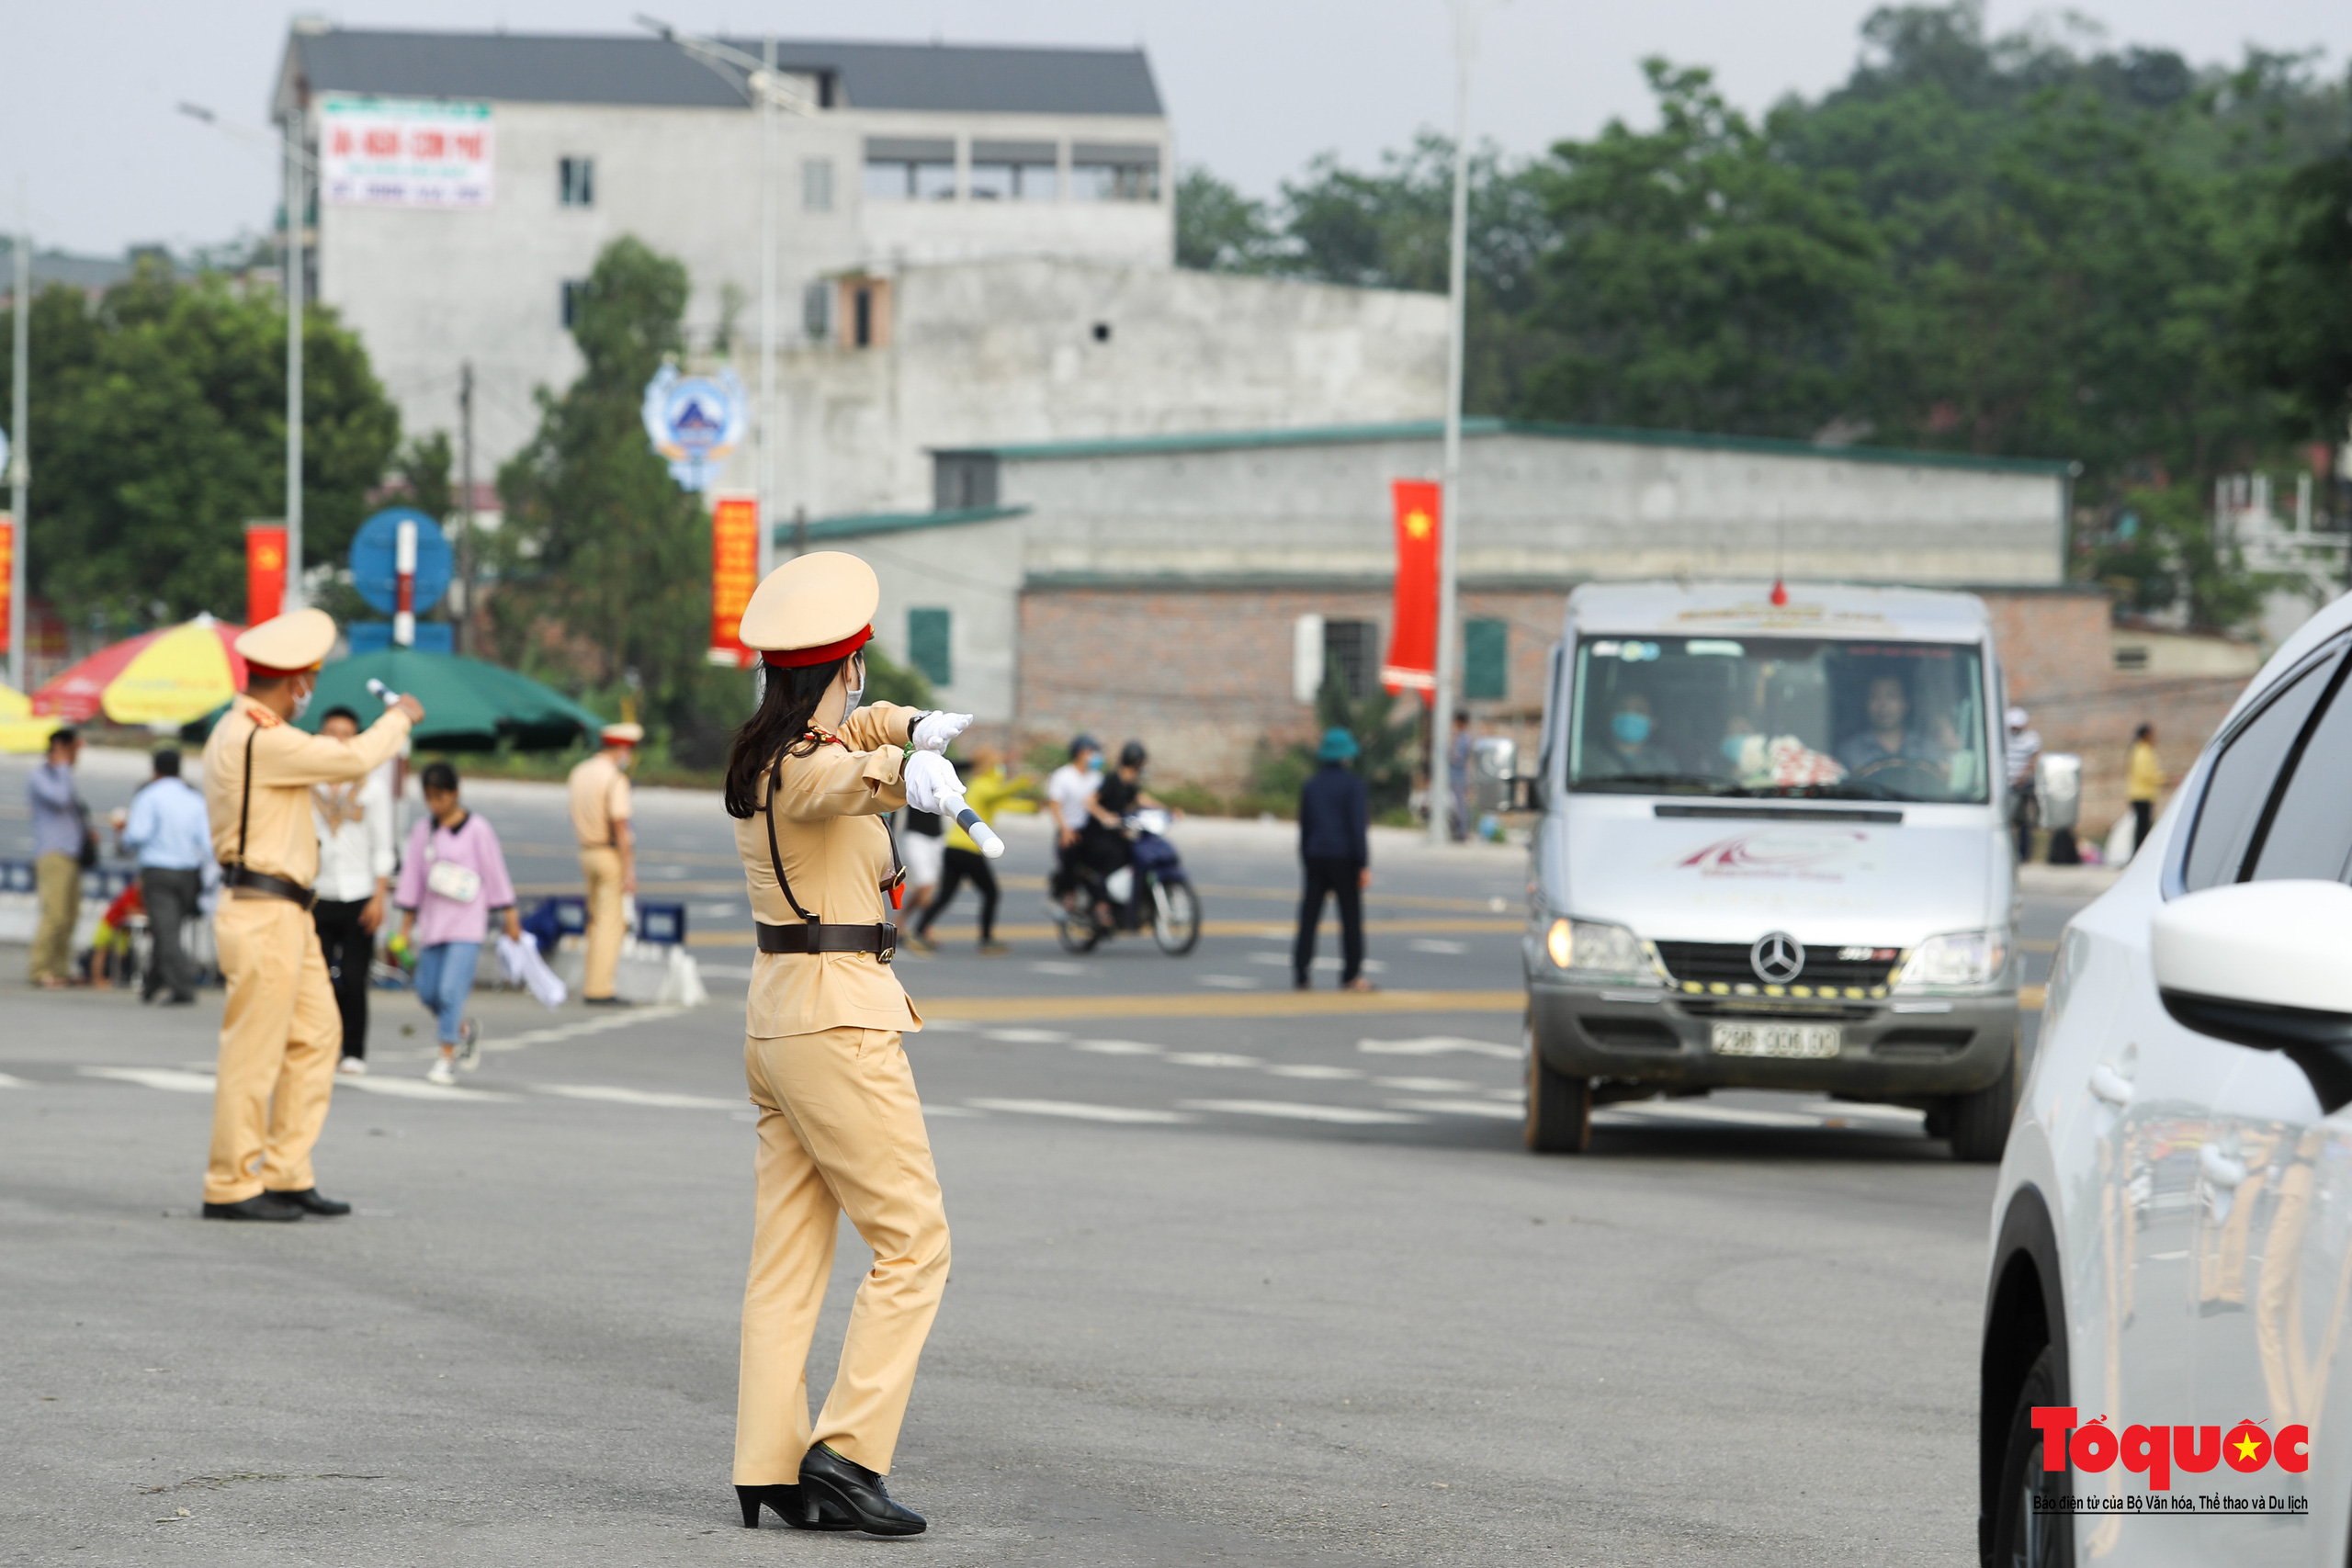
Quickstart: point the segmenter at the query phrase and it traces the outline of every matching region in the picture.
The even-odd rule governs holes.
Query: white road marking
[[[1313,1064],[1280,1064],[1268,1066],[1264,1069],[1269,1075],[1291,1078],[1325,1080],[1359,1079],[1365,1075],[1359,1069]]]
[[[1068,1041],[1069,1035],[1057,1031],[1023,1028],[993,1028],[981,1031],[985,1038],[1003,1043],[1028,1044],[1057,1044]]]
[[[1186,1109],[1241,1115],[1251,1115],[1344,1124],[1386,1124],[1415,1123],[1424,1120],[1419,1116],[1397,1111],[1283,1101],[1246,1100],[1187,1100],[1179,1102]]]
[[[1271,966],[1290,967],[1293,962],[1292,954],[1278,952],[1274,953],[1256,953],[1248,955],[1249,961]],[[1336,972],[1345,967],[1341,956],[1327,954],[1313,959],[1312,965],[1315,969]],[[1387,966],[1383,960],[1366,960],[1363,966],[1366,973],[1386,973]]]
[[[698,964],[699,973],[706,978],[716,977],[748,981],[755,977],[756,970],[746,966],[718,965],[707,963]]]
[[[1171,1123],[1190,1122],[1193,1118],[1172,1111],[1046,1100],[974,1099],[967,1103],[980,1110],[1123,1123]]]
[[[985,1112],[959,1106],[924,1103],[921,1107],[922,1114],[928,1117],[951,1117],[985,1118]]]
[[[1924,1122],[1924,1112],[1917,1109],[1874,1104],[1851,1104],[1830,1100],[1804,1101],[1798,1109],[1826,1117],[1855,1118],[1885,1122],[1917,1127]]]
[[[1221,975],[1206,975],[1200,976],[1199,983],[1207,987],[1236,990],[1256,989],[1261,983],[1253,976]]]
[[[501,1092],[433,1084],[423,1079],[371,1076],[344,1079],[344,1087],[366,1092],[397,1098],[431,1100],[485,1102],[513,1100],[516,1096]]]
[[[1524,1053],[1521,1047],[1461,1037],[1431,1036],[1395,1040],[1359,1039],[1358,1049],[1365,1053],[1407,1055],[1431,1055],[1452,1054],[1473,1054],[1516,1062],[1522,1061]]]
[[[1162,1047],[1139,1042],[1118,1040],[1085,1040],[1071,1042],[1073,1049],[1098,1054],[1115,1055],[1156,1055],[1162,1054]]]
[[[0,1089],[21,1089],[33,1087],[30,1082],[5,1073],[0,1073]]]
[[[742,1107],[741,1100],[636,1089],[618,1086],[540,1084],[529,1086],[537,1092],[579,1100],[672,1109],[713,1110],[737,1110]]]
[[[1460,955],[1468,953],[1468,944],[1463,942],[1432,938],[1419,938],[1411,941],[1408,945],[1411,950],[1421,953],[1452,955]]]
[[[486,1052],[513,1051],[647,1023],[657,1022],[682,1015],[686,1010],[672,1007],[637,1007],[617,1009],[604,1015],[524,1032],[514,1035],[482,1040],[481,1049]]]
[[[1596,1120],[1605,1115],[1621,1124],[1653,1124],[1661,1121],[1684,1120],[1753,1126],[1815,1129],[1822,1125],[1817,1116],[1709,1105],[1686,1101],[1672,1101],[1662,1103],[1642,1102],[1617,1105],[1594,1112]]]
[[[1249,1055],[1210,1052],[1169,1053],[1163,1059],[1169,1063],[1187,1066],[1215,1068],[1241,1068],[1260,1066],[1262,1059]]]
[[[1475,1091],[1481,1087],[1474,1081],[1424,1077],[1377,1077],[1372,1081],[1378,1087],[1421,1093],[1452,1094]]]
[[[1075,976],[1086,973],[1087,966],[1077,963],[1065,961],[1034,961],[1028,966],[1032,972],[1050,976]]]
[[[1402,1109],[1444,1114],[1465,1115],[1512,1121],[1521,1121],[1524,1112],[1519,1108],[1487,1100],[1392,1100],[1388,1104]]]
[[[216,1079],[212,1075],[169,1068],[118,1067],[91,1066],[79,1069],[82,1076],[132,1083],[156,1089],[210,1095],[216,1090]]]

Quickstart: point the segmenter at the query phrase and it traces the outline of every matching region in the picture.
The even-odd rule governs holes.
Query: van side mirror
[[[1508,779],[1507,803],[1504,809],[1516,812],[1535,812],[1544,809],[1540,777],[1530,774],[1516,774]]]
[[[2325,1112],[2352,1102],[2352,886],[2312,880],[2276,880],[2235,884],[2186,895],[2166,903],[2151,922],[2151,963],[2161,999],[2171,1018],[2191,1031],[2244,1046],[2283,1053],[2304,1072]]]

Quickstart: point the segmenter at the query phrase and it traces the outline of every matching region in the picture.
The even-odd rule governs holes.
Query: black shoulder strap
[[[247,831],[250,812],[251,775],[254,745],[261,727],[256,721],[249,731],[244,750],[243,784],[237,863],[242,866],[247,863]]]
[[[763,812],[773,870],[780,889],[796,914],[812,925],[821,924],[820,917],[804,908],[793,893],[781,863],[774,818],[775,798],[781,788],[781,756],[772,764],[770,794]]]

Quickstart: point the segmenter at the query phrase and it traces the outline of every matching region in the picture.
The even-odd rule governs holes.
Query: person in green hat
[[[1365,781],[1349,766],[1360,750],[1351,731],[1336,726],[1326,732],[1318,749],[1319,766],[1302,789],[1298,812],[1304,886],[1294,953],[1295,988],[1308,990],[1322,910],[1327,896],[1336,897],[1341,922],[1344,990],[1374,990],[1363,976],[1364,948],[1362,919],[1362,893],[1370,884],[1368,835],[1369,798]]]

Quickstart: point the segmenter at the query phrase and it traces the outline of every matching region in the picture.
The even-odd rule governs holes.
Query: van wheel
[[[1996,1163],[2001,1159],[2016,1111],[2017,1061],[2015,1051],[1999,1078],[1984,1089],[1950,1100],[1949,1135],[1955,1159],[1972,1163]]]
[[[2033,1408],[2060,1404],[2062,1397],[2055,1384],[2053,1349],[2046,1345],[2028,1371],[2012,1411],[1995,1483],[1992,1536],[1983,1561],[2005,1568],[2055,1568],[2075,1562],[2070,1516],[2063,1512],[2036,1513],[2032,1505],[2037,1495],[2062,1495],[2067,1491],[2072,1471],[2046,1473],[2042,1464],[2043,1435],[2030,1424]]]
[[[1529,1066],[1526,1093],[1524,1140],[1530,1151],[1547,1154],[1578,1154],[1589,1150],[1591,1128],[1592,1088],[1590,1079],[1561,1074],[1545,1064],[1535,1045],[1531,1021],[1523,1031]]]

